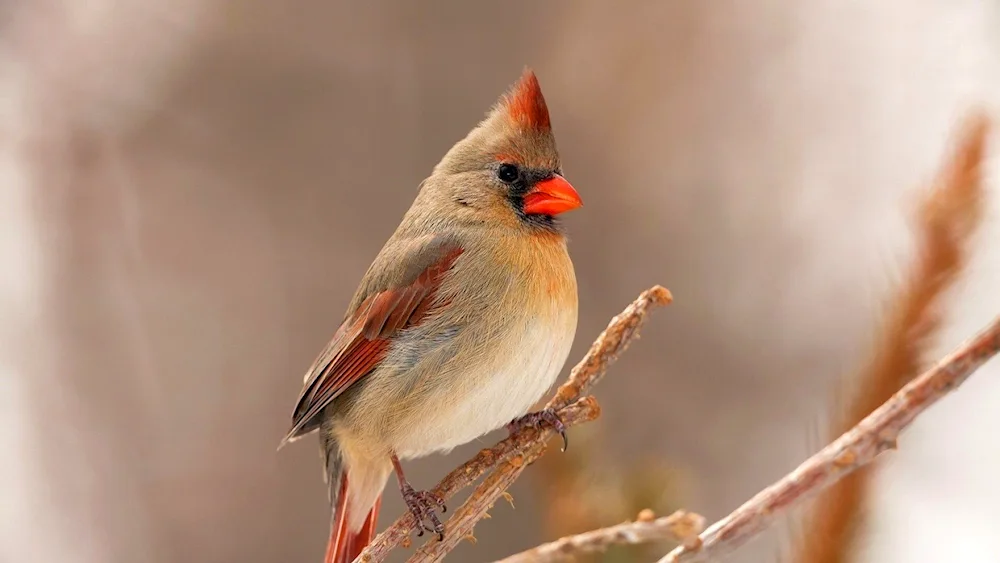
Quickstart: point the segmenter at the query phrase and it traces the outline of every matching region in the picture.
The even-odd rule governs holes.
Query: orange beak
[[[559,175],[553,175],[552,177],[537,183],[534,187],[524,198],[523,210],[526,214],[555,215],[578,208],[583,204],[579,195],[569,182]]]

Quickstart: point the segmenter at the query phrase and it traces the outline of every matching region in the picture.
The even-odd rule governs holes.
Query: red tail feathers
[[[343,472],[341,478],[336,509],[331,527],[331,533],[326,552],[324,563],[352,563],[371,541],[376,534],[377,520],[382,496],[379,496],[366,518],[362,527],[357,533],[353,533],[348,530],[347,497],[347,473]]]

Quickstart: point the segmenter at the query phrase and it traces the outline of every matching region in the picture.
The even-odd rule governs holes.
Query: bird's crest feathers
[[[512,124],[520,128],[544,133],[550,131],[551,125],[548,110],[538,81],[533,71],[526,67],[519,81],[512,86],[501,101],[501,107]]]

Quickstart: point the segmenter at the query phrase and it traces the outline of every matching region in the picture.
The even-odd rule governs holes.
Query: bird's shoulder
[[[436,273],[438,278],[452,267],[456,259],[464,253],[466,247],[460,233],[446,231],[417,235],[395,235],[387,241],[364,275],[348,307],[347,316],[355,312],[360,305],[374,295],[411,286],[423,276]]]

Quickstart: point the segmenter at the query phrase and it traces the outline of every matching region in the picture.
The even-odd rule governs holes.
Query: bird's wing
[[[282,441],[282,445],[317,428],[321,411],[349,387],[377,367],[387,353],[393,336],[403,329],[418,325],[428,314],[435,303],[435,295],[445,276],[464,249],[454,242],[440,237],[432,237],[418,242],[417,247],[400,255],[393,253],[392,259],[380,261],[382,268],[371,268],[354,299],[359,303],[347,317],[308,371],[294,410],[292,428]]]

